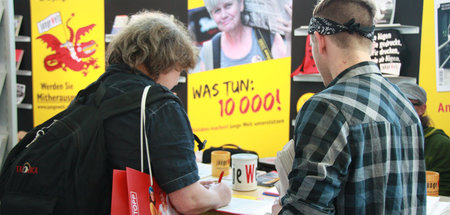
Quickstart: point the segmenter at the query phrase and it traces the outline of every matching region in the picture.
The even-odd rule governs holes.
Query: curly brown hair
[[[115,36],[108,46],[106,57],[107,64],[126,64],[132,68],[135,68],[140,65],[144,65],[149,73],[151,78],[157,79],[161,73],[167,73],[171,68],[178,67],[185,69],[191,69],[195,67],[198,57],[198,51],[185,25],[171,15],[156,11],[148,11],[144,10],[131,16],[130,23]]]

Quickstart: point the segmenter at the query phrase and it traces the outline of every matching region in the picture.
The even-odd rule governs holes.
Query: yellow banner
[[[229,143],[238,145],[242,148],[257,151],[260,157],[267,157],[276,156],[276,152],[281,150],[289,139],[290,83],[290,69],[291,57],[260,62],[190,74],[188,80],[188,113],[194,132],[203,139],[208,139],[207,147],[218,146]]]
[[[104,1],[76,0],[30,0],[31,20],[32,65],[33,97],[33,104],[34,126],[40,124],[66,108],[77,92],[98,78],[105,70],[105,62]]]
[[[436,30],[435,16],[434,11],[438,4],[438,2],[434,1],[424,1],[423,6],[423,16],[421,34],[421,49],[420,62],[419,85],[423,87],[427,93],[427,115],[431,118],[432,126],[444,130],[446,134],[450,134],[450,92],[437,92],[436,69],[436,49],[439,48],[435,46]]]

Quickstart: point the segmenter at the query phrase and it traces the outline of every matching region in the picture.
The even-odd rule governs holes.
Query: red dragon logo
[[[97,64],[97,60],[91,57],[96,51],[95,47],[98,46],[94,40],[91,40],[87,42],[80,42],[81,37],[88,33],[95,27],[95,24],[88,25],[77,30],[74,37],[74,31],[69,25],[70,20],[74,17],[73,13],[72,16],[66,21],[66,25],[70,33],[70,39],[63,44],[54,35],[48,34],[43,34],[35,39],[40,39],[47,44],[47,48],[49,48],[56,53],[47,56],[44,60],[44,65],[48,72],[50,72],[60,68],[67,72],[67,68],[68,68],[74,71],[82,71],[83,76],[86,76],[88,72],[87,70],[90,66],[96,69],[100,67]]]

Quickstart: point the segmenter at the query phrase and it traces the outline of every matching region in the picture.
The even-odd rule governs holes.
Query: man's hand
[[[274,201],[273,205],[272,206],[272,215],[276,215],[281,211],[282,207],[280,203],[279,198],[276,198]]]

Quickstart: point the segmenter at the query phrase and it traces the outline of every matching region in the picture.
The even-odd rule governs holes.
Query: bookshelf
[[[2,164],[6,154],[16,142],[17,136],[17,110],[16,91],[15,58],[14,27],[12,23],[14,23],[13,4],[13,0],[0,0],[0,41],[2,41],[0,44],[0,116],[0,165]]]
[[[389,29],[398,30],[400,34],[419,34],[421,29],[417,26],[406,25],[396,24],[379,24],[375,26],[375,31],[380,30],[387,30]],[[304,75],[297,75],[293,77],[293,82],[323,82],[319,74],[306,74]],[[401,76],[395,76],[385,75],[391,82],[396,83],[405,81],[408,82],[416,83],[417,78],[413,77]],[[294,30],[294,36],[308,36],[308,26],[300,26]]]
[[[30,84],[32,74],[31,70],[27,70],[29,67],[28,62],[22,63],[23,58],[25,55],[29,59],[31,55],[29,51],[29,47],[31,46],[31,40],[29,36],[19,35],[20,30],[20,26],[15,25],[15,37],[16,47],[16,63],[17,89],[17,93],[22,92],[21,96],[17,96],[18,100],[17,105],[18,110],[19,108],[19,115],[22,115],[22,112],[27,111],[32,111],[32,104],[29,103],[30,101],[29,97],[31,96],[31,93],[26,91],[31,91],[32,86]],[[19,86],[26,86],[23,91],[19,90]],[[27,127],[31,128],[29,124]],[[27,98],[25,101],[25,96]],[[16,28],[19,27],[19,29]]]
[[[16,91],[21,90],[20,85],[25,86],[25,93],[21,95],[18,99],[20,103],[16,105],[17,113],[17,130],[29,131],[33,126],[33,117],[32,84],[32,73],[31,36],[30,1],[13,1],[13,8],[15,20],[14,25],[14,36],[16,49],[20,49],[24,50],[23,58],[21,63],[17,70],[15,70],[16,83],[19,87]]]

